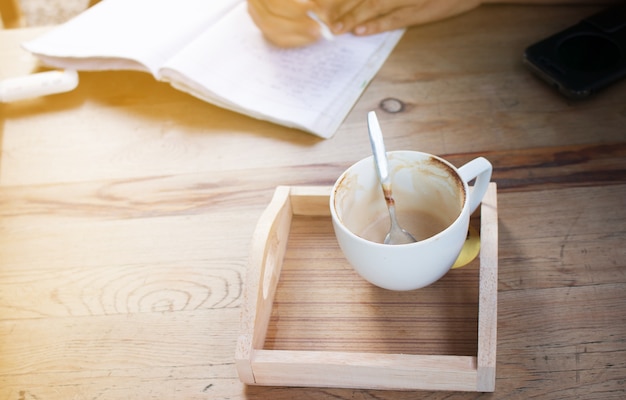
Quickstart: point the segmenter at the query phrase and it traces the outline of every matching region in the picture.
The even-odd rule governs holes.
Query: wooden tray
[[[240,333],[236,351],[236,365],[241,382],[252,385],[338,387],[395,390],[446,390],[491,392],[495,389],[497,297],[497,253],[498,233],[496,184],[492,183],[471,223],[480,230],[481,249],[479,258],[465,267],[452,270],[443,278],[429,287],[407,292],[394,292],[375,287],[358,276],[343,257],[334,237],[329,212],[330,187],[278,187],[271,202],[260,218],[253,237]]]

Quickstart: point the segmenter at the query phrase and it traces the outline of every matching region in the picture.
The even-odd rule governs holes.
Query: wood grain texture
[[[499,244],[497,202],[497,184],[491,183],[483,198],[480,208],[480,227],[481,247],[478,261],[480,266],[479,273],[478,345],[477,354],[477,392],[493,392],[495,388],[497,343],[498,288],[498,250]]]
[[[525,46],[600,9],[596,6],[486,6],[455,18],[409,30],[333,138],[326,140],[221,110],[177,91],[147,75],[134,72],[80,73],[80,85],[74,92],[0,106],[0,399],[39,399],[362,399],[622,399],[626,388],[626,206],[626,100],[623,81],[587,102],[566,101],[526,71],[519,60]],[[365,114],[376,108],[388,149],[415,149],[442,155],[458,166],[481,154],[494,164],[494,180],[498,183],[499,237],[498,323],[495,394],[244,386],[238,379],[234,358],[246,279],[249,252],[255,225],[278,185],[330,186],[345,168],[370,154]],[[457,298],[458,309],[441,310],[458,318],[448,329],[426,310],[422,320],[398,302],[373,302],[383,316],[368,323],[370,333],[385,323],[384,313],[391,308],[423,326],[423,330],[388,335],[387,345],[342,325],[328,342],[318,325],[298,332],[313,350],[322,342],[341,351],[363,342],[417,351],[427,338],[434,356],[442,352],[475,353],[476,292]],[[42,67],[19,47],[22,41],[41,33],[41,29],[0,30],[0,79],[29,73]],[[301,217],[293,223],[316,231],[308,246],[286,255],[293,267],[309,251],[327,249],[326,257],[341,257],[328,247],[331,233],[319,218]],[[280,328],[298,323],[287,301],[271,323],[267,346],[290,348],[290,332]],[[312,278],[336,292],[376,295],[346,268],[335,282],[321,272]],[[320,308],[300,310],[321,323],[351,311],[346,304],[324,304],[326,315],[320,315]],[[478,278],[472,268],[462,268],[439,283],[453,288]],[[388,97],[402,102],[404,110],[393,115],[378,107]],[[454,335],[453,348],[443,348],[431,340],[438,335]],[[310,282],[287,273],[292,285],[306,291]]]
[[[265,348],[271,349],[333,351],[366,351],[379,353],[462,355],[477,355],[478,287],[478,264],[452,271],[433,285],[418,291],[394,292],[378,288],[362,280],[343,257],[334,237],[329,217],[295,217],[293,221],[290,240],[298,246],[289,246],[286,253]]]

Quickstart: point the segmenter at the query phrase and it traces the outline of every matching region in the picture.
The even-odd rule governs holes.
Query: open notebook
[[[81,70],[101,70],[130,69],[150,72],[156,79],[168,82],[176,88],[211,103],[252,117],[303,130],[325,138],[333,135],[370,81],[380,68],[404,32],[400,30],[367,37],[340,36],[331,41],[323,40],[308,47],[293,49],[278,49],[266,41],[249,16],[244,0],[104,0],[64,24],[33,40],[23,44],[24,48],[39,57],[45,64],[59,68]]]

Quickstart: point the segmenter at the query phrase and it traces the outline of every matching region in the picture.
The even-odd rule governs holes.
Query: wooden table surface
[[[591,6],[485,6],[462,16],[409,30],[334,137],[326,141],[301,132],[258,121],[208,105],[138,72],[80,73],[80,86],[71,93],[1,105],[0,224],[0,399],[436,399],[597,399],[624,398],[626,381],[626,81],[585,102],[568,102],[532,76],[520,62],[525,46],[598,10]],[[251,238],[257,221],[278,185],[330,185],[347,166],[370,154],[365,114],[377,108],[389,150],[410,148],[444,156],[457,166],[481,154],[492,162],[498,187],[499,251],[497,374],[495,393],[415,392],[312,388],[246,387],[237,377],[234,359]],[[37,64],[18,44],[42,32],[37,29],[0,31],[0,79],[30,73]],[[403,102],[403,111],[389,114],[378,107],[385,98]]]

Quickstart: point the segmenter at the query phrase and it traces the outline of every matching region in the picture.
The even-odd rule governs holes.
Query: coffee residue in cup
[[[422,210],[406,210],[402,212],[398,212],[398,218],[403,228],[409,232],[419,241],[429,238],[446,229],[453,221],[447,221],[441,216]],[[389,214],[382,214],[375,219],[358,234],[362,238],[373,242],[382,243],[390,227]]]

